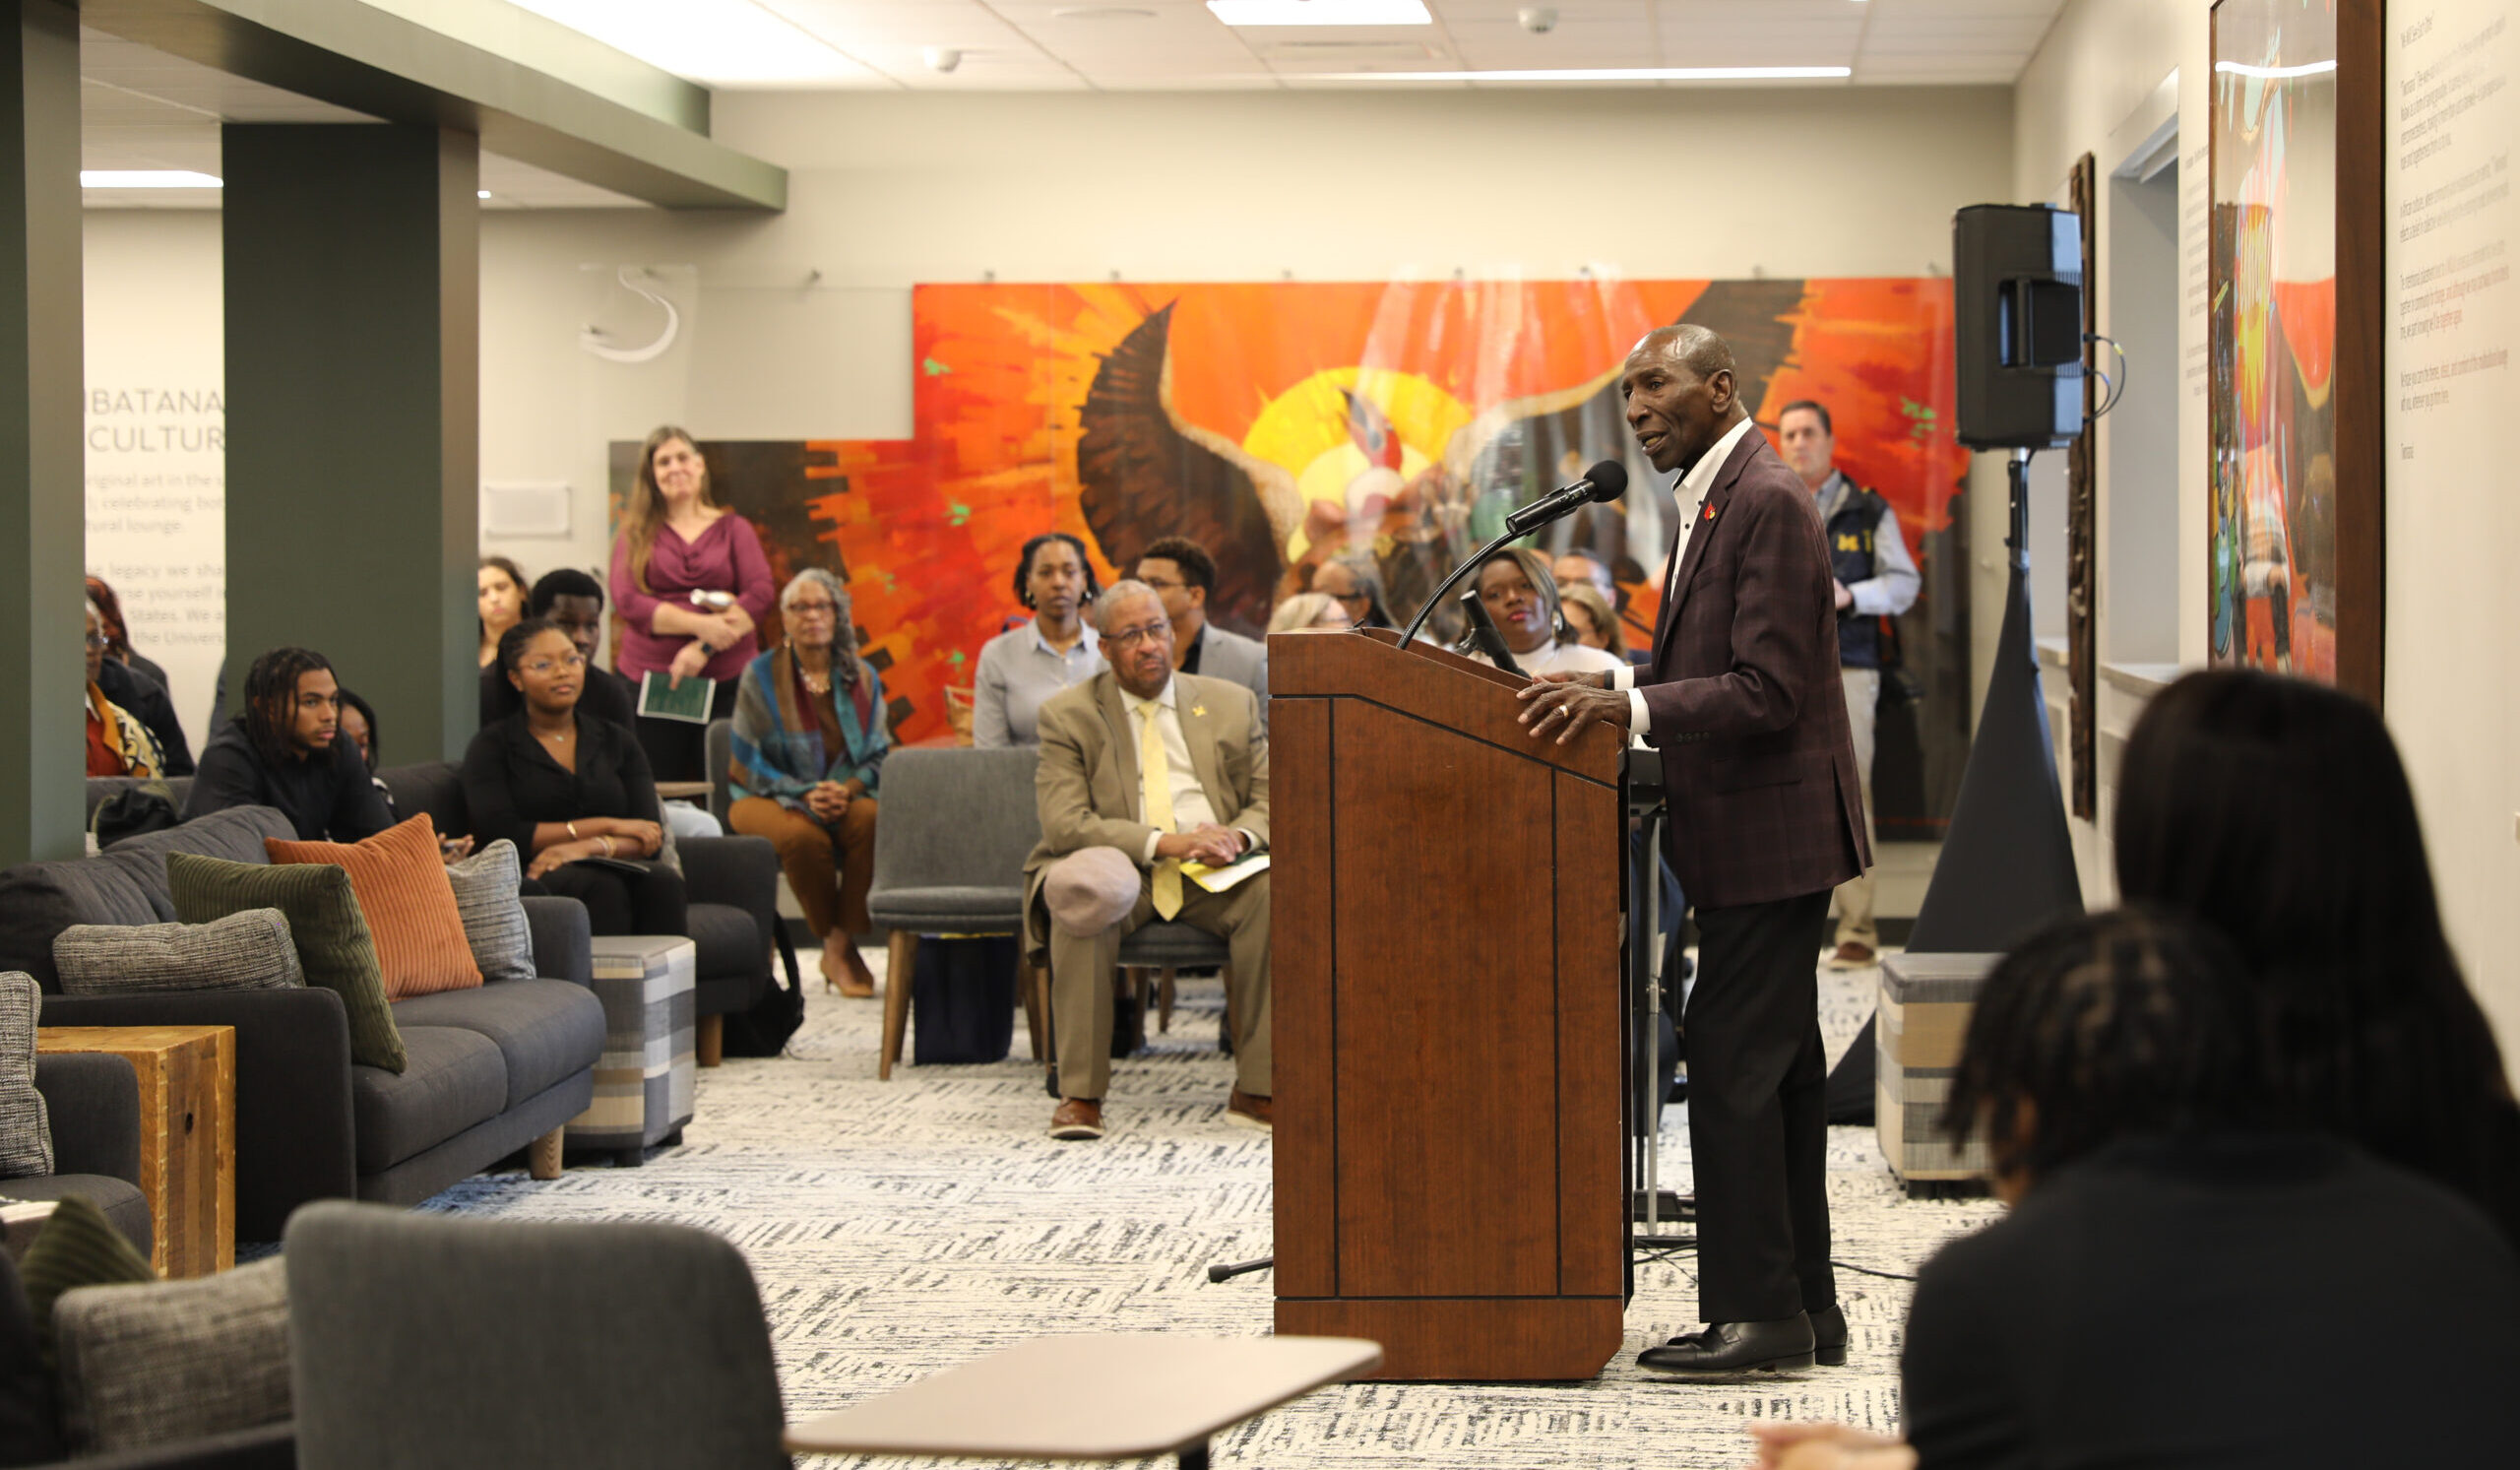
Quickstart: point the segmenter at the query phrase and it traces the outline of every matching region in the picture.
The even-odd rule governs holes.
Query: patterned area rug
[[[1058,1144],[1043,1136],[1050,1108],[1018,1019],[1012,1059],[994,1065],[898,1068],[889,1083],[875,1080],[880,1004],[816,992],[787,1057],[729,1062],[701,1073],[696,1116],[680,1148],[653,1151],[644,1169],[578,1164],[547,1184],[515,1173],[475,1177],[422,1208],[509,1219],[674,1221],[716,1231],[743,1249],[761,1286],[790,1421],[816,1416],[1035,1335],[1109,1330],[1263,1335],[1271,1329],[1272,1288],[1265,1272],[1211,1286],[1204,1267],[1267,1254],[1271,1247],[1271,1156],[1268,1138],[1223,1122],[1231,1063],[1215,1050],[1223,989],[1186,981],[1170,1029],[1144,1057],[1116,1064],[1102,1142]],[[1215,1442],[1215,1463],[1247,1466],[1738,1466],[1750,1460],[1742,1425],[1750,1419],[1832,1419],[1888,1431],[1898,1424],[1897,1361],[1907,1283],[1841,1271],[1841,1290],[1852,1331],[1851,1363],[1754,1386],[1678,1385],[1634,1368],[1633,1352],[1698,1325],[1687,1258],[1639,1267],[1623,1351],[1594,1382],[1570,1385],[1352,1384],[1325,1390],[1232,1430]],[[1989,1202],[1909,1201],[1883,1164],[1869,1128],[1834,1129],[1830,1191],[1838,1260],[1910,1273],[1942,1242],[1994,1217]],[[1868,1014],[1877,972],[1822,973],[1822,1019],[1834,1058]],[[1674,1107],[1664,1118],[1663,1183],[1689,1189],[1685,1114]],[[893,1466],[913,1461],[835,1457],[815,1465]]]

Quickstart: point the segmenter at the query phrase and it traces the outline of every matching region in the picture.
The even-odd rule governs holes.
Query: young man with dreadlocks
[[[183,814],[186,820],[228,807],[258,805],[277,808],[290,819],[299,840],[359,841],[392,825],[393,817],[352,743],[337,739],[341,693],[327,659],[311,650],[284,646],[258,657],[246,676],[242,713],[219,729],[203,751]]]

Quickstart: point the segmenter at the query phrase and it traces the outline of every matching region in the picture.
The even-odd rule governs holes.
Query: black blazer
[[[2261,1467],[2492,1464],[2512,1452],[2504,1401],[2520,1374],[2520,1262],[2495,1225],[2462,1196],[2326,1135],[2228,1133],[2121,1140],[2055,1173],[2003,1221],[1948,1246],[1924,1267],[1913,1300],[1902,1361],[1907,1435],[1925,1470],[1953,1467]]]
[[[581,709],[576,712],[577,756],[575,773],[561,767],[533,735],[522,710],[479,731],[470,744],[460,772],[472,835],[482,847],[504,836],[514,842],[522,862],[531,863],[536,825],[598,816],[662,821],[648,758],[629,729]]]

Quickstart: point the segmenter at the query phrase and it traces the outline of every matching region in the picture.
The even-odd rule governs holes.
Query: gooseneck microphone
[[[1621,463],[1602,460],[1591,467],[1584,478],[1507,515],[1505,531],[1459,564],[1437,587],[1400,637],[1402,648],[1411,646],[1431,612],[1449,590],[1505,543],[1570,514],[1585,504],[1610,501],[1622,495],[1629,479]]]
[[[1629,479],[1624,465],[1614,461],[1601,461],[1590,467],[1584,478],[1508,514],[1505,524],[1510,534],[1521,535],[1542,528],[1590,503],[1607,503],[1623,495]]]

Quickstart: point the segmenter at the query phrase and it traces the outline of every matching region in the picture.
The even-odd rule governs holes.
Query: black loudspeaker
[[[2054,448],[2069,444],[2083,429],[2081,223],[2078,215],[2047,206],[1979,205],[1961,209],[1955,217],[1954,257],[1958,441],[1971,449]]]

